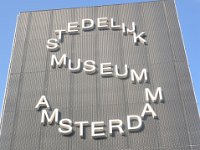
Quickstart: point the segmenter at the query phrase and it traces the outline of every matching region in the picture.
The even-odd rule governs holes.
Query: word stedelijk
[[[91,31],[95,29],[96,28],[99,30],[108,30],[110,29],[115,31],[116,30],[122,30],[122,35],[129,35],[133,36],[133,42],[134,44],[138,44],[138,42],[140,42],[145,45],[147,44],[147,42],[145,38],[146,36],[145,32],[137,33],[136,32],[136,26],[135,22],[132,22],[132,26],[131,29],[127,27],[125,23],[119,24],[117,25],[113,18],[110,19],[110,20],[106,17],[100,17],[102,18],[97,18],[96,23],[95,25],[95,21],[92,19],[82,19],[81,23],[79,22],[69,22],[67,25],[67,29],[62,29],[56,30],[54,31],[57,36],[57,38],[51,38],[47,40],[47,43],[46,48],[50,51],[56,51],[60,49],[60,43],[64,41],[62,41],[64,35],[68,34],[69,35],[79,34],[80,32],[80,30],[85,31]]]

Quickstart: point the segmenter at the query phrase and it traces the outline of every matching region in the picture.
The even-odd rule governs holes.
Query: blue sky
[[[49,9],[66,8],[88,6],[92,6],[114,4],[127,3],[131,2],[152,1],[150,0],[91,0],[74,0],[70,1],[64,0],[2,0],[0,7],[0,105],[2,105],[6,83],[9,64],[11,53],[12,48],[12,44],[15,28],[16,22],[16,18],[20,11],[44,10]],[[199,38],[200,32],[200,0],[176,0],[177,8],[180,22],[183,34],[184,41],[188,58],[191,74],[196,95],[198,102],[198,106],[200,109],[200,80],[197,78],[200,77],[200,61],[200,49],[198,45],[200,42],[200,36]],[[1,107],[0,110],[1,113]]]

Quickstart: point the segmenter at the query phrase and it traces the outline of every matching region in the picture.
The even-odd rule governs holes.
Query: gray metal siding
[[[21,13],[19,17],[13,50],[13,54],[11,62],[10,76],[6,90],[4,115],[3,117],[0,142],[0,150],[61,150],[65,149],[72,150],[97,150],[123,150],[127,149],[158,150],[166,150],[170,149],[181,150],[193,150],[200,149],[200,124],[199,117],[183,43],[173,0],[163,0],[154,2],[116,5],[85,8],[66,9]],[[124,22],[130,27],[133,20],[136,24],[138,33],[145,31],[147,36],[148,45],[141,45],[135,46],[133,42],[132,36],[123,36],[121,31],[103,30],[94,29],[93,31],[86,32],[82,31],[77,35],[66,35],[61,46],[61,50],[57,52],[49,52],[45,47],[47,39],[55,36],[54,30],[59,29],[67,29],[67,22],[80,21],[85,18],[90,18],[96,21],[97,17],[106,17],[115,19],[117,24]],[[99,69],[100,63],[105,62],[112,62],[113,65],[117,64],[120,70],[123,70],[124,64],[128,64],[130,69],[135,69],[138,73],[144,68],[148,68],[150,81],[143,84],[132,84],[130,78],[121,80],[114,77],[108,78],[102,78],[98,72],[94,75],[87,75],[83,72],[77,73],[70,73],[67,68],[61,68],[51,69],[50,64],[52,54],[55,54],[59,59],[64,53],[76,65],[78,57],[83,61],[91,59],[95,61]],[[79,121],[86,120],[90,122],[95,121],[104,121],[106,125],[107,138],[103,139],[92,139],[91,134],[91,127],[86,128],[86,134],[84,138],[79,138],[79,128],[74,128],[74,135],[67,137],[61,135],[58,131],[58,125],[50,125],[44,126],[40,124],[41,112],[35,110],[34,108],[42,94],[46,96],[52,108],[59,108],[61,114],[61,118],[69,118],[75,121]],[[162,87],[164,94],[164,103],[155,104],[151,104],[153,108],[158,115],[158,120],[148,116],[144,121],[143,129],[137,133],[127,132],[123,137],[117,131],[112,137],[108,135],[108,119],[121,119],[126,125],[126,116],[134,114],[141,115],[145,103],[144,89],[149,88],[153,91],[158,86]]]

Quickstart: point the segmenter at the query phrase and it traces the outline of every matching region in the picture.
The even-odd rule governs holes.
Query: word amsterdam
[[[70,119],[68,118],[64,118],[60,120],[59,119],[59,109],[57,108],[54,109],[51,115],[50,116],[46,109],[51,110],[50,104],[49,103],[45,95],[42,95],[35,107],[36,110],[42,110],[41,123],[41,124],[45,125],[50,124],[50,125],[55,124],[55,123],[59,125],[58,130],[58,132],[62,134],[62,135],[69,136],[73,134],[73,127],[75,127],[79,128],[79,136],[81,137],[85,137],[84,128],[92,126],[91,127],[91,136],[94,138],[105,138],[107,137],[107,133],[108,132],[111,137],[116,131],[120,133],[120,135],[125,135],[125,126],[129,132],[140,132],[143,126],[143,119],[149,116],[153,117],[154,119],[158,118],[158,116],[149,103],[146,103],[142,111],[141,110],[141,115],[129,115],[126,117],[127,119],[126,123],[123,123],[123,121],[119,119],[110,119],[108,125],[108,131],[107,131],[106,130],[106,123],[103,121],[98,121],[90,122],[86,120],[78,121],[74,121],[74,122]],[[154,96],[149,89],[145,89],[146,101],[149,102],[151,99],[153,103],[157,102],[157,100],[163,101],[163,97],[162,92],[160,86],[156,91]]]

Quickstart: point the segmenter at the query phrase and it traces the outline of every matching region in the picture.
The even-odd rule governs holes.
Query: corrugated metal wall
[[[200,149],[200,122],[184,48],[182,43],[181,34],[177,18],[175,7],[173,0],[165,0],[154,2],[106,6],[85,8],[66,9],[56,10],[21,13],[18,20],[17,29],[10,69],[9,79],[6,92],[4,113],[1,131],[0,146],[0,150],[61,150],[65,149],[72,150],[152,150],[196,150]],[[105,121],[107,127],[109,119],[121,119],[126,123],[126,116],[133,114],[140,115],[145,104],[144,89],[149,88],[153,90],[160,85],[164,92],[165,103],[151,104],[158,116],[156,120],[150,117],[144,120],[144,127],[142,131],[137,133],[130,133],[126,131],[126,135],[122,136],[117,132],[111,137],[96,140],[91,138],[91,134],[90,127],[86,128],[86,134],[85,138],[79,138],[79,128],[74,128],[75,132],[71,137],[62,136],[58,131],[58,125],[49,126],[51,125],[44,126],[40,125],[41,113],[33,109],[41,96],[46,95],[52,108],[59,108],[62,118],[69,118],[75,121],[87,120],[91,122],[94,121]],[[138,33],[145,31],[147,36],[148,45],[141,45],[135,46],[133,42],[132,36],[123,36],[122,31],[100,30],[95,29],[89,32],[85,32],[81,31],[79,35],[66,35],[60,51],[51,53],[45,48],[47,39],[55,37],[54,30],[59,29],[66,29],[68,22],[80,21],[85,18],[90,18],[95,20],[99,17],[115,18],[117,24],[124,22],[130,27],[132,21],[136,22]],[[113,77],[109,78],[102,78],[99,73],[92,75],[87,75],[83,72],[75,74],[64,68],[60,69],[53,69],[50,67],[51,55],[55,53],[59,59],[62,54],[66,54],[75,64],[78,58],[84,61],[90,59],[95,60],[98,66],[103,62],[111,62],[118,65],[121,70],[125,64],[139,72],[143,68],[147,68],[149,72],[150,82],[142,84],[132,84],[130,79],[122,80]]]

